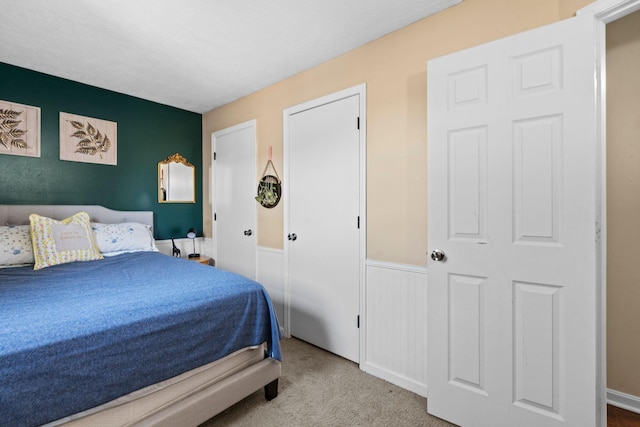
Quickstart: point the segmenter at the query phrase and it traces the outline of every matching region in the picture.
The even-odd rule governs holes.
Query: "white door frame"
[[[211,165],[212,165],[210,189],[211,193],[210,197],[212,205],[212,209],[211,213],[212,223],[213,257],[214,261],[218,259],[217,221],[215,221],[215,213],[216,215],[215,202],[216,175],[214,158],[216,151],[216,139],[231,133],[233,133],[246,128],[252,128],[254,133],[254,140],[257,146],[256,124],[256,120],[254,119],[217,131],[211,133]],[[257,243],[258,224],[256,211],[255,221],[253,227]],[[255,255],[254,270],[257,277],[257,254]],[[257,182],[255,174],[255,164],[254,167],[254,182]],[[254,252],[257,250],[254,247]]]
[[[290,142],[289,138],[290,118],[293,114],[355,95],[359,95],[360,123],[359,143],[360,173],[360,224],[359,237],[360,243],[359,278],[360,347],[360,360],[363,360],[365,349],[365,315],[365,284],[366,234],[367,225],[366,214],[366,90],[366,84],[365,83],[287,108],[283,112],[283,172],[284,236],[288,235],[289,213],[290,204],[289,197],[289,156]],[[285,336],[290,336],[290,320],[291,298],[288,270],[288,241],[284,238],[284,269],[285,275],[284,298],[284,323]]]
[[[596,174],[598,181],[596,187],[596,210],[598,217],[596,228],[600,238],[596,241],[597,264],[596,269],[596,283],[598,295],[597,317],[598,321],[596,335],[599,357],[596,363],[600,371],[595,373],[599,392],[600,416],[600,426],[606,426],[607,381],[606,368],[606,258],[607,243],[606,202],[606,102],[606,24],[612,22],[636,11],[640,10],[640,0],[599,0],[580,10],[576,14],[593,14],[595,19],[596,33],[595,47],[597,60],[595,81],[596,87],[596,98],[597,154]]]

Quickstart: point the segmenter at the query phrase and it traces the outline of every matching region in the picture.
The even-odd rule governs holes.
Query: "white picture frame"
[[[0,154],[34,157],[40,157],[41,153],[41,111],[39,107],[30,106],[8,101],[0,100]]]
[[[60,160],[111,165],[117,165],[117,123],[110,121],[67,113],[60,111]]]

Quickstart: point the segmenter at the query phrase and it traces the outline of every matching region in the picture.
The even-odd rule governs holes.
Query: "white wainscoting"
[[[427,393],[427,312],[427,268],[421,267],[368,260],[366,264],[365,327],[365,354],[361,356],[361,367],[364,371],[425,397]]]
[[[265,287],[271,299],[277,314],[278,320],[282,330],[284,323],[284,251],[282,250],[258,246],[256,249],[256,280]]]
[[[207,256],[213,258],[213,241],[209,238],[199,237],[195,239],[195,244],[196,252],[204,256]],[[191,239],[183,238],[174,239],[176,246],[180,249],[182,258],[187,258],[189,253],[193,253],[193,242]],[[170,238],[165,240],[155,240],[156,246],[160,252],[168,255],[172,255],[172,242]]]
[[[186,258],[189,253],[193,252],[193,245],[191,239],[183,238],[174,239],[176,246],[180,249],[181,253],[181,257]],[[156,246],[161,253],[168,255],[172,255],[172,242],[170,238],[165,240],[156,240],[155,242]]]
[[[640,414],[640,397],[632,395],[609,389],[607,391],[607,403],[614,406],[634,412]]]
[[[361,325],[365,332],[364,354],[361,354],[360,368],[366,372],[423,396],[427,395],[426,361],[427,347],[426,325],[427,289],[427,268],[408,265],[366,260],[365,313],[361,313]],[[284,310],[284,250],[264,247],[256,247],[256,280],[266,288],[273,302],[280,324],[284,325]],[[202,243],[205,255],[206,248],[213,245],[205,239]]]
[[[208,237],[203,237],[200,243],[200,247],[199,249],[201,254],[209,257],[214,259],[214,265],[215,263],[215,257],[214,242],[212,238]]]

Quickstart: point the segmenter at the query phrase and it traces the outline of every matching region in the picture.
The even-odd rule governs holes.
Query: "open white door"
[[[430,61],[428,65],[428,92],[429,250],[444,252],[444,260],[430,262],[428,300],[428,412],[462,426],[593,426],[597,424],[596,353],[596,165],[594,23],[593,16],[581,16]]]

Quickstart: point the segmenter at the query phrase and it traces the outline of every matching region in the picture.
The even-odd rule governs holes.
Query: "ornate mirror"
[[[164,160],[158,163],[158,201],[161,203],[195,203],[195,167],[177,152]]]

